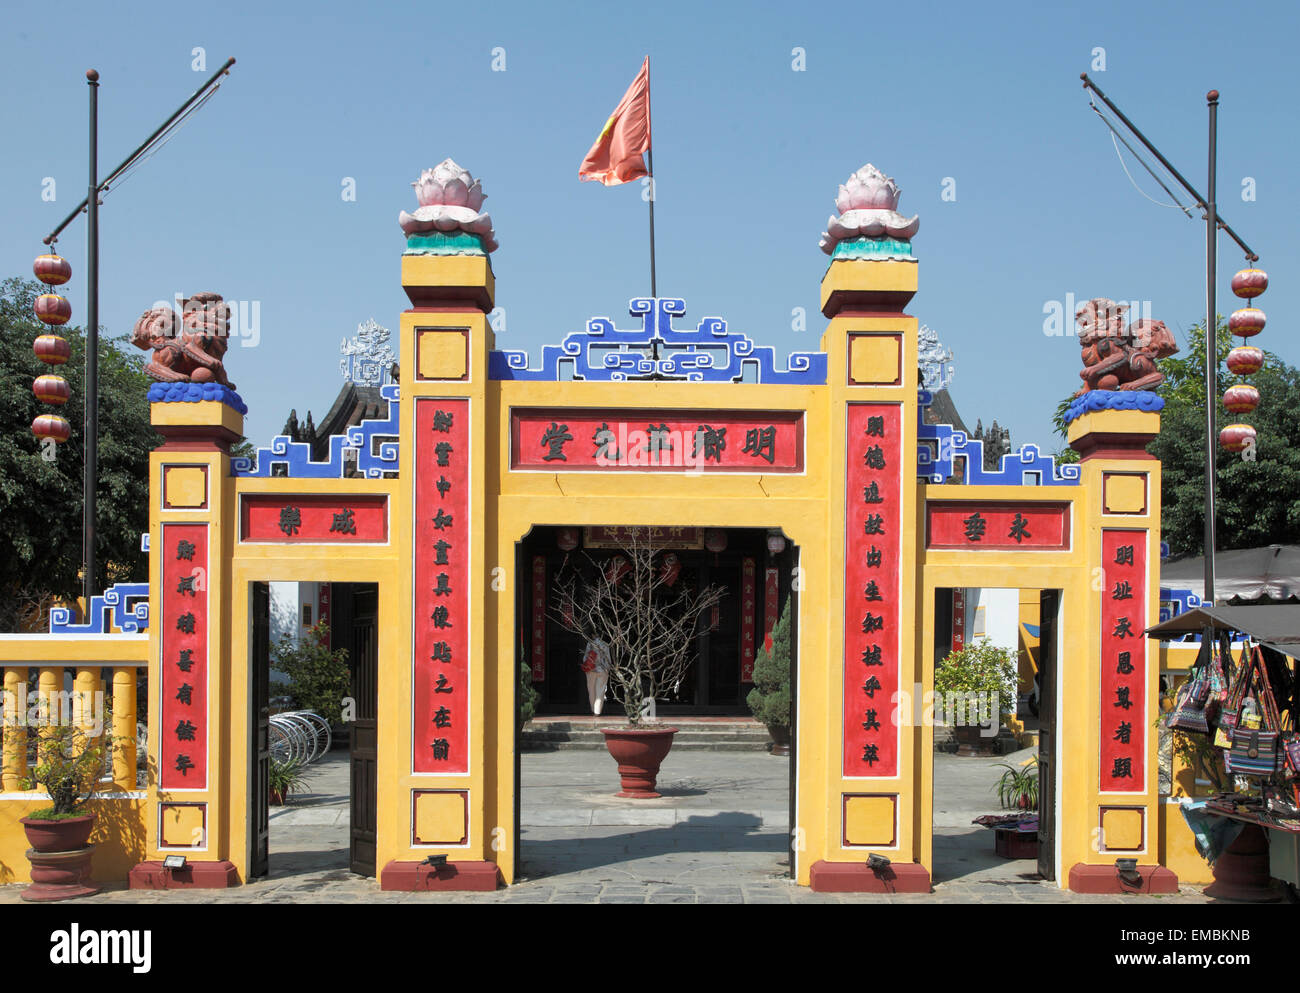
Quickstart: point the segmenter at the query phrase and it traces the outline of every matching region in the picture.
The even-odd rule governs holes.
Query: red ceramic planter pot
[[[32,883],[20,896],[26,902],[52,902],[90,895],[101,889],[90,880],[93,847],[88,843],[94,824],[94,814],[60,820],[21,818],[31,848],[27,853],[31,868]]]
[[[661,796],[655,789],[659,770],[662,762],[670,750],[673,738],[678,729],[673,727],[643,729],[625,728],[601,728],[607,748],[618,765],[622,789],[617,795],[624,798],[647,799]]]

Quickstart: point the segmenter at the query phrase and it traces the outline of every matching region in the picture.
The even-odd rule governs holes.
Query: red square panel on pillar
[[[902,423],[899,403],[849,403],[847,414],[847,486],[846,493],[843,770],[846,777],[891,778],[898,775],[901,730],[895,716],[900,675],[901,511]]]
[[[208,717],[209,609],[208,597],[209,553],[208,525],[204,524],[164,524],[162,530],[162,575],[160,632],[161,650],[161,723],[159,769],[159,786],[165,790],[204,790],[207,786],[209,721]]]
[[[470,448],[467,399],[417,398],[416,405],[414,594],[413,599],[414,633],[413,769],[416,773],[461,774],[469,772],[470,687],[469,682],[469,586],[470,542],[474,534],[469,489]]]
[[[1145,636],[1147,589],[1147,531],[1103,528],[1102,543],[1104,578],[1101,615],[1100,790],[1104,792],[1145,793],[1147,727],[1152,717],[1146,713],[1147,659],[1148,640]]]

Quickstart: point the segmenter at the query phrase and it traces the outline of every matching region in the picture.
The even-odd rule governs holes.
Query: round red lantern
[[[1233,413],[1247,413],[1257,408],[1260,398],[1259,391],[1254,386],[1247,384],[1231,386],[1224,394],[1222,402],[1225,409]]]
[[[47,374],[38,377],[33,384],[33,393],[40,401],[53,405],[62,405],[66,403],[70,395],[68,383],[62,376]]]
[[[560,549],[567,552],[577,548],[579,541],[579,533],[577,528],[571,527],[560,528],[557,534],[557,544]]]
[[[65,324],[72,316],[71,304],[63,297],[52,293],[47,293],[38,296],[34,304],[34,312],[38,319],[47,325],[58,326]]]
[[[1262,269],[1248,268],[1235,273],[1231,283],[1232,291],[1239,297],[1249,299],[1261,295],[1268,287],[1268,276]]]
[[[725,530],[717,528],[712,528],[705,531],[704,538],[704,543],[707,550],[715,553],[719,553],[725,550],[727,546],[727,536]]]
[[[32,422],[32,432],[38,439],[51,439],[57,443],[66,442],[70,436],[70,424],[64,417],[52,414],[41,414]]]
[[[1256,437],[1255,429],[1249,425],[1243,424],[1233,424],[1225,427],[1221,430],[1219,438],[1221,446],[1228,451],[1235,452],[1243,451]]]
[[[1228,323],[1229,329],[1232,334],[1244,337],[1251,337],[1263,330],[1266,320],[1264,312],[1257,308],[1249,307],[1237,310],[1230,315]]]
[[[1260,370],[1264,363],[1264,354],[1262,350],[1253,346],[1239,346],[1231,349],[1226,358],[1227,367],[1234,375],[1241,376],[1250,375]]]
[[[34,352],[41,361],[51,365],[59,365],[64,364],[69,360],[71,351],[68,341],[59,335],[47,334],[36,337],[33,347]]]
[[[33,272],[40,281],[51,286],[63,285],[68,282],[72,275],[72,271],[69,263],[59,255],[50,253],[38,256],[35,260],[33,266]]]

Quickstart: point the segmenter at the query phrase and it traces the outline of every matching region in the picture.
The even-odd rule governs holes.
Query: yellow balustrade
[[[60,696],[63,679],[63,667],[47,667],[40,668],[38,680],[38,701],[40,725],[38,729],[38,764],[47,758],[49,740],[54,726],[60,718]]]
[[[136,732],[137,717],[136,710],[136,667],[116,667],[113,672],[112,689],[113,778],[115,789],[120,792],[136,790],[136,771],[137,755]]]

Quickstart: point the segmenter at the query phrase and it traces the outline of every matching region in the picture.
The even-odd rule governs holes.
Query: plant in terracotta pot
[[[952,652],[936,666],[934,680],[936,720],[952,726],[959,745],[958,755],[989,755],[1003,716],[1014,702],[1017,677],[1016,660],[1009,650],[995,645],[986,637],[975,643],[968,643],[960,650]]]
[[[268,777],[269,799],[272,806],[283,806],[290,794],[297,792],[305,792],[308,787],[304,764],[298,758],[282,759],[273,756],[269,758]]]
[[[766,726],[772,739],[770,753],[774,755],[789,755],[791,714],[790,671],[790,601],[788,597],[778,620],[756,657],[753,676],[754,687],[747,696],[747,702],[755,718]]]
[[[36,758],[21,781],[24,789],[44,791],[51,803],[20,819],[31,848],[28,853],[33,883],[21,896],[28,901],[54,901],[93,894],[101,888],[90,881],[91,858],[94,846],[89,843],[96,816],[87,810],[87,802],[96,795],[113,789],[111,776],[106,776],[115,738],[106,728],[111,728],[111,714],[100,703],[101,715],[95,716],[89,706],[84,713],[73,713],[73,707],[52,705],[50,698],[42,698],[37,706],[35,723],[27,729],[36,744]]]
[[[1038,807],[1039,789],[1037,759],[1027,759],[1019,768],[1003,763],[998,767],[1005,770],[995,786],[1002,809],[1028,811],[1036,811]]]
[[[651,528],[626,528],[624,545],[602,561],[585,552],[582,559],[567,560],[557,578],[553,614],[558,623],[586,640],[593,709],[597,714],[606,691],[622,706],[627,724],[602,730],[608,749],[618,764],[623,789],[618,796],[638,799],[658,797],[655,787],[659,768],[668,752],[677,729],[652,721],[655,700],[667,699],[681,687],[696,657],[696,636],[701,618],[723,599],[723,590],[714,586],[700,588],[683,572],[678,556],[657,546]]]

